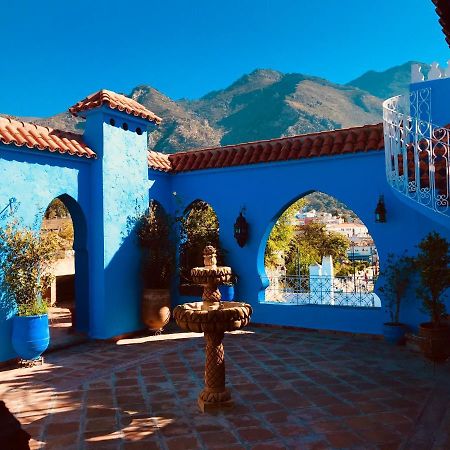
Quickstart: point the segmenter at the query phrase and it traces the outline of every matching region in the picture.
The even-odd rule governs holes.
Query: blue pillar
[[[132,331],[141,328],[140,313],[140,253],[134,229],[135,219],[148,207],[149,191],[147,153],[147,121],[107,107],[103,106],[86,112],[85,142],[97,152],[98,158],[91,166],[91,209],[89,219],[89,254],[91,303],[90,308],[90,336],[96,338],[107,338]]]

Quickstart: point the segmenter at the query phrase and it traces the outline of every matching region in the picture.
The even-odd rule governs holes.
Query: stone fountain
[[[224,332],[237,330],[249,324],[252,309],[249,304],[238,302],[221,302],[221,295],[218,289],[219,284],[231,281],[232,277],[231,267],[217,266],[216,251],[214,247],[208,246],[203,250],[204,266],[191,269],[192,280],[196,283],[204,286],[202,302],[187,303],[176,307],[173,312],[174,317],[177,323],[182,329],[193,332],[204,333],[206,343],[205,352],[206,356],[205,367],[205,386],[198,398],[198,404],[202,412],[214,410],[232,406],[233,404],[229,390],[225,387],[225,372],[224,349],[222,342],[224,336]]]

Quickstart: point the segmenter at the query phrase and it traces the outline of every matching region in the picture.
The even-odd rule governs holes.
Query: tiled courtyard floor
[[[448,365],[434,370],[420,355],[402,347],[391,347],[379,340],[282,329],[248,327],[247,332],[225,335],[225,345],[228,382],[236,404],[234,409],[213,415],[200,413],[195,400],[203,384],[203,339],[200,335],[178,333],[148,338],[124,340],[120,344],[93,342],[47,355],[44,365],[28,369],[17,369],[0,372],[0,396],[33,437],[32,448],[53,449],[162,449],[166,450],[213,449],[382,449],[450,449],[450,369]]]

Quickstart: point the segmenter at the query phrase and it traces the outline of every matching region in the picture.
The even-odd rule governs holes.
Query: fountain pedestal
[[[204,337],[206,342],[205,353],[206,358],[205,363],[205,387],[200,394],[198,398],[198,404],[202,412],[208,411],[214,409],[233,406],[230,392],[225,388],[225,372],[224,349],[222,341],[224,336],[224,332],[218,333],[205,333]]]
[[[205,386],[198,398],[198,404],[201,411],[206,412],[231,407],[233,403],[230,393],[225,384],[225,366],[223,340],[225,331],[233,331],[243,327],[249,323],[252,309],[249,304],[238,302],[221,302],[221,295],[217,287],[219,283],[230,281],[232,276],[230,267],[216,267],[215,249],[208,245],[204,251],[205,268],[195,268],[191,271],[194,282],[205,286],[202,298],[203,302],[186,303],[175,308],[173,314],[177,323],[182,329],[195,332],[203,332],[206,344],[205,351]]]

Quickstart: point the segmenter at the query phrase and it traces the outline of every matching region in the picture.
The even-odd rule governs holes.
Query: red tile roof
[[[163,120],[139,103],[123,95],[107,90],[102,90],[90,95],[73,106],[69,108],[69,112],[74,115],[84,117],[83,112],[89,110],[96,108],[105,104],[110,108],[125,112],[128,114],[145,119],[151,122],[158,124]]]
[[[358,127],[328,131],[270,140],[246,143],[221,147],[203,149],[167,155],[171,166],[167,168],[166,155],[164,163],[158,160],[160,153],[153,152],[149,153],[149,166],[160,170],[178,172],[252,164],[310,158],[376,150],[384,150],[383,129],[382,124],[377,124]]]
[[[47,150],[51,152],[56,152],[90,158],[96,158],[96,153],[84,143],[80,135],[75,134],[37,125],[30,123],[18,121],[8,118],[0,117],[0,142],[7,144],[13,144],[19,147],[24,146],[41,150]]]
[[[152,151],[148,151],[148,166],[153,169],[156,170],[160,171],[167,172],[171,171],[171,166],[168,155],[158,152]]]
[[[449,0],[432,0],[436,7],[436,11],[440,18],[439,22],[441,25],[448,44],[450,47],[450,5]]]

